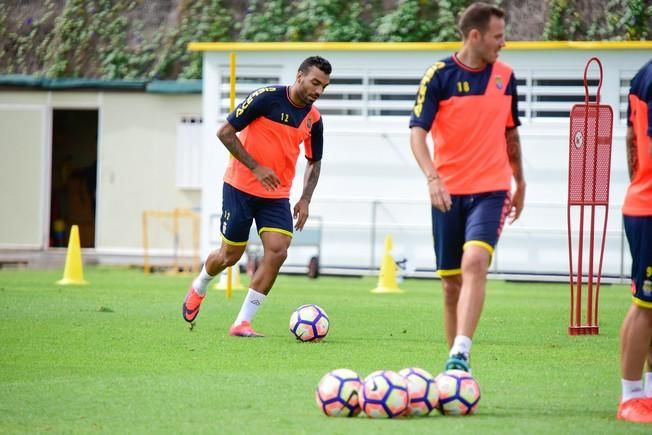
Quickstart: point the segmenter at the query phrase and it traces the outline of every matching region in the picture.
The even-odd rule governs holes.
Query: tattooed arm
[[[631,181],[638,167],[638,163],[637,146],[635,132],[632,126],[628,126],[626,136],[626,144],[627,162],[630,181]]]
[[[511,208],[509,215],[511,224],[519,218],[523,209],[526,185],[523,172],[522,157],[520,139],[517,128],[510,128],[505,131],[508,158],[511,166],[516,186],[516,188],[512,195]]]
[[[218,130],[217,135],[220,140],[233,156],[235,158],[252,171],[256,177],[264,186],[266,190],[271,191],[276,190],[280,184],[280,180],[271,168],[260,165],[256,161],[247,151],[242,144],[236,134],[236,130],[229,122],[225,122]]]
[[[321,168],[321,161],[314,161],[308,160],[304,175],[304,182],[303,191],[301,197],[294,207],[294,217],[297,221],[295,225],[295,229],[300,231],[302,230],[309,215],[309,204],[319,179]]]
[[[305,200],[309,203],[310,202],[318,181],[320,175],[321,167],[321,161],[312,161],[308,160],[306,168],[304,175],[304,186],[302,195],[301,199]]]

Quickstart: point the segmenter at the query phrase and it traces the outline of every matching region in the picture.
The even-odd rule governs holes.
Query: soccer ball
[[[322,340],[327,334],[329,330],[329,319],[325,311],[317,305],[311,304],[299,306],[293,313],[290,318],[289,328],[291,333],[299,340],[303,342],[311,341],[316,342]]]
[[[332,416],[353,417],[358,415],[361,410],[359,403],[359,393],[361,386],[361,380],[357,373],[348,369],[343,368],[334,370],[323,376],[318,385],[315,393],[315,397],[317,405],[327,416]]]
[[[420,368],[406,368],[398,372],[407,381],[410,400],[407,415],[410,416],[423,416],[427,415],[438,406],[439,398],[439,393],[433,376],[428,372]]]
[[[473,414],[476,410],[481,397],[479,385],[475,379],[467,372],[460,370],[450,370],[439,374],[435,379],[436,384],[439,392],[439,408],[442,413],[446,415],[466,415]]]
[[[408,411],[409,401],[409,397],[407,381],[400,375],[394,371],[386,370],[380,370],[372,373],[365,378],[360,393],[360,405],[363,412],[368,416],[372,418],[394,418],[402,416]]]

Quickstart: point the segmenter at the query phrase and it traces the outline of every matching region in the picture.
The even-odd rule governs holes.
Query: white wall
[[[541,102],[537,96],[550,91],[583,95],[583,86],[556,89],[537,86],[537,79],[553,77],[582,79],[586,60],[596,55],[601,58],[604,69],[602,102],[614,108],[614,135],[612,155],[611,191],[604,273],[618,275],[629,270],[629,255],[621,238],[620,204],[628,181],[624,155],[624,123],[621,119],[629,77],[650,57],[644,50],[609,50],[597,51],[575,50],[506,50],[501,58],[513,66],[518,78],[526,81],[518,90],[526,98],[519,106],[525,113],[521,130],[525,172],[528,184],[526,206],[521,219],[504,230],[492,267],[493,272],[515,272],[565,274],[568,269],[567,211],[568,137],[568,119],[540,116],[547,110],[569,110],[573,102]],[[321,178],[311,205],[311,214],[323,217],[322,265],[337,267],[366,267],[379,265],[385,235],[391,233],[397,246],[406,253],[414,267],[433,270],[434,262],[429,207],[425,182],[410,152],[408,116],[342,116],[325,114],[325,147]],[[210,228],[209,215],[220,212],[222,176],[228,155],[226,150],[217,148],[214,133],[228,110],[228,53],[206,52],[204,66],[204,102],[205,136],[203,167],[202,228],[203,254],[213,247],[207,241],[216,239],[216,228]],[[418,78],[431,63],[450,54],[446,52],[321,52],[333,65],[332,78],[362,76],[362,101],[335,101],[322,98],[316,105],[320,108],[362,107],[362,113],[369,113],[374,104],[410,108],[413,101],[374,101],[366,99],[365,92],[372,92],[371,77]],[[313,52],[241,52],[237,56],[238,75],[256,77],[256,68],[268,75],[277,75],[281,83],[292,84],[299,63]],[[300,197],[303,163],[301,158],[292,193],[292,201]],[[306,250],[294,249],[290,254],[287,264],[305,262]],[[332,84],[324,95],[351,92],[351,86]],[[237,85],[240,96],[256,86],[242,81]],[[597,78],[597,69],[591,67],[588,78]],[[411,94],[417,93],[414,85]]]
[[[1,92],[0,97],[0,188],[0,197],[2,201],[0,208],[0,247],[37,249],[43,247],[46,240],[43,233],[46,205],[41,200],[49,190],[46,185],[49,181],[49,169],[45,164],[49,151],[46,146],[49,142],[46,130],[48,123],[44,94]]]
[[[147,93],[121,92],[37,91],[23,90],[0,93],[0,179],[0,196],[3,202],[0,208],[0,250],[27,249],[44,249],[48,247],[51,170],[52,111],[56,109],[98,109],[98,168],[96,230],[95,244],[97,253],[137,258],[126,262],[139,262],[142,254],[142,210],[170,210],[177,208],[200,209],[200,188],[188,189],[178,188],[176,180],[177,127],[183,115],[201,116],[201,97],[197,95],[163,95]],[[173,242],[170,220],[150,221],[152,249],[172,253]],[[181,230],[185,251],[191,248],[191,227],[188,220]]]
[[[130,92],[8,91],[0,92],[0,197],[0,249],[42,249],[47,247],[50,191],[51,115],[53,109],[98,109],[99,116],[96,251],[106,256],[126,256],[137,263],[142,252],[141,212],[147,209],[202,208],[202,249],[204,256],[218,239],[217,228],[210,228],[210,215],[220,214],[221,180],[229,155],[214,135],[228,110],[228,53],[210,52],[205,54],[203,99],[198,95],[162,95]],[[365,52],[323,51],[334,67],[333,83],[317,105],[324,114],[326,140],[322,174],[311,208],[312,215],[323,217],[322,265],[361,268],[379,265],[385,235],[391,233],[414,267],[431,270],[434,264],[426,186],[409,150],[407,116],[377,116],[379,110],[410,110],[417,87],[413,83],[432,62],[450,54],[446,51]],[[614,274],[630,269],[626,243],[622,240],[620,209],[627,182],[624,146],[624,124],[621,114],[625,108],[628,78],[650,57],[644,50],[510,50],[501,57],[514,66],[518,78],[524,81],[518,92],[524,96],[521,133],[528,190],[523,218],[504,231],[492,267],[495,272],[516,271],[563,274],[568,268],[566,221],[568,122],[564,118],[550,119],[536,113],[548,110],[569,109],[572,103],[537,101],[537,96],[552,92],[582,95],[583,86],[560,89],[537,85],[536,79],[550,77],[581,78],[587,58],[598,55],[604,64],[603,101],[615,107],[611,195],[605,273]],[[237,57],[239,81],[236,88],[240,98],[257,86],[255,77],[291,85],[299,62],[315,52],[240,52]],[[203,141],[201,153],[201,189],[181,189],[176,181],[177,127],[182,116],[203,116]],[[170,251],[169,229],[159,228],[152,247],[162,252]],[[292,248],[288,264],[305,264],[312,249]],[[291,200],[299,198],[304,165],[301,157]],[[402,84],[386,84],[385,78],[408,80]],[[358,115],[342,116],[343,110]]]
[[[142,93],[104,93],[100,116],[100,140],[98,156],[99,165],[98,192],[98,215],[96,233],[96,245],[98,253],[138,254],[142,252],[142,232],[141,217],[144,210],[171,210],[175,208],[198,209],[200,194],[198,190],[176,188],[176,134],[177,124],[183,115],[200,114],[200,97],[195,95],[158,95]],[[171,248],[172,233],[161,224],[151,223],[154,248],[165,249],[166,243],[162,238],[168,238],[167,248]]]

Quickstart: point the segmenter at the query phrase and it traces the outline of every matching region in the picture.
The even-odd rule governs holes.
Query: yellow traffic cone
[[[377,287],[370,291],[373,293],[402,293],[403,291],[398,287],[397,283],[396,272],[397,268],[394,259],[391,254],[392,246],[393,248],[392,236],[388,234],[385,239],[385,246],[384,251]]]
[[[63,285],[84,285],[89,283],[83,279],[82,260],[80,245],[79,231],[77,225],[72,225],[64,270],[63,279],[56,282],[56,284]]]
[[[239,267],[240,266],[236,265],[231,267],[232,271],[231,276],[231,288],[234,290],[243,290],[245,289],[240,280],[240,276]],[[220,275],[219,283],[215,284],[214,288],[218,290],[227,290],[228,280],[228,267]]]

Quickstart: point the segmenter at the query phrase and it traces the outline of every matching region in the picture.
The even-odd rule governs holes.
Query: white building
[[[265,83],[293,83],[298,65],[306,56],[321,54],[333,63],[332,84],[317,104],[325,121],[325,149],[321,178],[311,205],[311,215],[322,218],[321,264],[324,270],[352,270],[356,273],[379,266],[385,234],[393,234],[395,244],[423,274],[430,276],[434,261],[426,185],[409,149],[408,118],[420,77],[429,65],[459,48],[458,43],[192,43],[190,49],[204,51],[203,99],[199,93],[159,93],[108,87],[11,86],[0,80],[0,185],[3,202],[0,224],[0,262],[32,260],[40,255],[61,254],[66,248],[52,248],[53,196],[58,187],[55,172],[64,170],[70,158],[78,169],[96,164],[95,213],[84,221],[65,223],[87,225],[85,257],[105,263],[142,264],[142,211],[186,208],[202,212],[202,257],[220,241],[215,217],[220,213],[221,178],[229,155],[214,135],[229,109],[230,54],[235,52],[236,100]],[[652,41],[595,43],[548,42],[510,42],[500,57],[514,67],[519,83],[522,145],[528,187],[525,210],[520,220],[504,231],[492,265],[493,273],[525,273],[565,275],[569,272],[566,218],[569,107],[584,100],[583,73],[587,60],[596,55],[603,63],[602,102],[614,108],[611,190],[604,273],[618,276],[629,273],[629,256],[621,229],[620,208],[627,181],[624,145],[626,96],[631,75],[651,56]],[[154,256],[166,262],[174,252],[174,243],[161,221],[152,244]],[[315,249],[296,247],[289,254],[288,265],[304,265]],[[184,226],[180,254],[190,254],[188,228]],[[61,145],[61,137],[75,137],[76,146]],[[291,200],[297,200],[302,183],[295,181]],[[590,68],[589,78],[596,80],[596,68]],[[303,176],[302,158],[296,176]],[[86,119],[79,112],[93,112]]]
[[[375,268],[379,266],[385,234],[393,234],[395,246],[405,254],[413,267],[426,271],[434,269],[429,203],[424,179],[410,152],[408,120],[419,80],[427,66],[457,50],[459,43],[261,43],[193,43],[191,49],[204,52],[203,110],[204,124],[204,147],[202,151],[202,169],[203,253],[219,244],[215,215],[220,209],[220,182],[229,154],[216,144],[214,133],[229,111],[231,53],[235,53],[236,101],[244,98],[247,93],[267,83],[293,83],[298,65],[305,58],[316,53],[325,57],[333,64],[330,87],[316,104],[323,114],[325,126],[325,148],[320,181],[311,206],[311,214],[323,218],[322,267],[335,270]],[[510,42],[500,57],[514,67],[519,85],[521,128],[525,172],[528,185],[525,211],[518,222],[504,230],[491,269],[496,274],[530,273],[567,276],[569,263],[567,227],[569,112],[573,104],[584,102],[583,76],[586,63],[593,56],[600,58],[604,68],[601,92],[602,103],[611,105],[614,112],[611,187],[604,269],[604,274],[621,276],[629,272],[629,260],[621,225],[620,209],[627,182],[624,145],[626,102],[629,80],[642,64],[649,59],[652,42],[634,43]],[[595,62],[589,70],[590,92],[594,96],[599,75]],[[301,195],[302,165],[298,171],[293,190],[294,201]],[[290,253],[288,264],[305,262],[301,249]],[[604,214],[598,209],[596,222],[604,222]],[[579,215],[573,214],[574,225],[579,225]],[[599,224],[597,234],[603,233]]]

